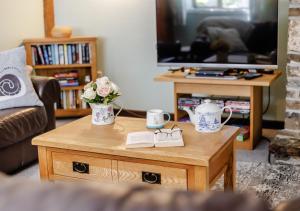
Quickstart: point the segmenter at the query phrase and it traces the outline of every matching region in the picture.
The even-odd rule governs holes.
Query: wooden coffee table
[[[194,126],[189,123],[176,123],[183,131],[185,147],[163,148],[152,148],[126,149],[125,144],[126,136],[128,132],[148,130],[145,127],[146,123],[145,119],[118,117],[113,125],[103,126],[96,126],[91,124],[91,116],[88,116],[39,136],[33,139],[32,143],[38,147],[40,174],[42,180],[64,180],[71,181],[76,180],[94,181],[114,183],[145,183],[164,187],[190,190],[207,191],[224,173],[224,188],[233,190],[235,183],[235,174],[234,141],[239,129],[235,127],[225,126],[220,132],[207,134],[199,133],[194,130]],[[170,126],[174,123],[170,122],[166,127]]]

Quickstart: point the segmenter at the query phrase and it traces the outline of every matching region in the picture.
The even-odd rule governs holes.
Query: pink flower
[[[99,86],[98,85],[96,91],[99,96],[104,97],[108,96],[111,92],[112,90],[111,91],[111,86],[109,85],[103,85],[103,84]]]

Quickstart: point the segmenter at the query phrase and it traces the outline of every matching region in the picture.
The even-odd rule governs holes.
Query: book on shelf
[[[36,55],[39,59],[38,60],[40,63],[39,64],[45,65],[44,55],[43,54],[42,47],[40,46],[36,46],[38,50],[37,52],[39,53]],[[35,56],[34,54],[33,56]]]
[[[58,49],[59,61],[60,66],[61,65],[65,64],[64,53],[64,46],[60,44],[59,46],[58,44]]]
[[[71,71],[59,73],[54,74],[54,76],[59,83],[61,87],[78,86],[79,86],[79,76],[78,71],[74,70],[71,70]]]
[[[87,103],[83,101],[80,99],[82,92],[82,90],[62,90],[60,94],[60,102],[57,108],[64,109],[87,109],[88,107]]]
[[[32,59],[33,65],[55,65],[82,64],[88,64],[90,63],[91,53],[91,48],[89,43],[68,43],[64,44],[52,44],[32,45],[31,47],[32,55]]]
[[[77,57],[79,56],[77,56],[78,52],[76,52],[76,46],[78,45],[71,45],[71,55],[70,59],[72,63],[77,64],[79,64],[78,61]]]
[[[79,86],[79,84],[78,80],[66,79],[64,80],[60,80],[58,81],[61,87],[66,87]]]
[[[34,65],[39,63],[38,58],[38,56],[32,56],[32,64]],[[38,55],[38,51],[36,46],[31,46],[32,54],[34,55]]]
[[[234,113],[245,114],[249,114],[250,112],[250,101],[248,100],[241,100],[225,99],[227,98],[223,99],[219,98],[221,99],[212,99],[212,102],[218,105],[221,109],[225,106],[229,106],[232,110]],[[178,100],[177,105],[179,110],[183,110],[184,108],[188,108],[192,110],[196,110],[194,109],[199,105],[203,103],[206,98],[194,97],[179,97]],[[229,110],[225,108],[225,112],[229,112]]]
[[[41,49],[43,53],[44,61],[46,65],[49,65],[49,61],[48,50],[46,45],[42,45],[41,47],[43,47]]]
[[[51,47],[50,45],[45,46],[47,47],[48,55],[49,64],[52,65],[53,63],[53,59]]]
[[[68,63],[72,64],[72,60],[73,62],[72,57],[72,45],[69,45],[68,43],[67,48],[67,53]]]
[[[229,100],[227,101],[226,101],[225,105],[230,107],[234,113],[249,114],[250,112],[250,102],[248,101]],[[228,109],[225,109],[225,112],[229,112]]]
[[[82,51],[82,45],[80,45],[82,44],[78,45],[78,51],[79,55],[78,53],[79,60],[78,63],[81,64],[83,63],[83,59],[82,54],[83,56]]]
[[[66,65],[69,64],[72,64],[70,63],[69,63],[68,58],[67,45],[65,44],[63,45],[64,49],[64,54],[63,54],[64,56],[64,60]]]
[[[55,49],[54,45],[51,45],[50,48],[51,48],[51,52],[52,64],[55,65],[56,63]]]
[[[53,47],[54,45],[54,50],[55,64],[58,65],[59,63],[59,51],[58,44],[54,44]]]
[[[247,140],[250,136],[250,127],[248,126],[239,126],[240,128],[240,132],[236,138],[237,141],[243,142]]]

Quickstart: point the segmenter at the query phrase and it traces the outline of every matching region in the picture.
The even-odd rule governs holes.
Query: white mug
[[[171,118],[169,113],[162,111],[164,110],[157,109],[147,110],[147,128],[163,128],[165,124],[166,124],[170,121],[170,117]],[[168,119],[166,122],[164,119],[164,115],[165,113],[168,117]]]

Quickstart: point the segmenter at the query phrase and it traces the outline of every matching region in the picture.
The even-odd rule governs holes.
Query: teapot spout
[[[195,125],[195,115],[191,109],[186,107],[183,107],[183,110],[187,112],[192,123]]]

